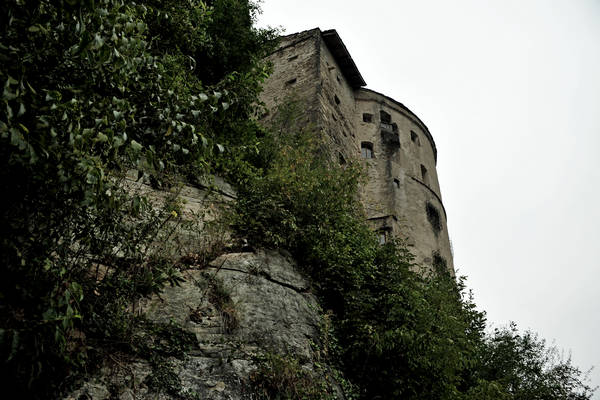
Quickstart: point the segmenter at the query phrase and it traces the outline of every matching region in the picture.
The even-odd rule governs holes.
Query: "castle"
[[[369,223],[378,234],[380,242],[384,243],[393,236],[404,239],[415,256],[415,263],[424,268],[434,264],[445,264],[450,272],[454,274],[452,251],[447,228],[447,218],[441,196],[436,169],[437,153],[435,142],[426,125],[408,108],[394,99],[369,89],[336,30],[322,31],[317,28],[282,37],[278,47],[267,59],[274,65],[272,74],[265,84],[262,99],[270,109],[292,93],[304,102],[306,121],[324,133],[338,153],[340,164],[352,159],[362,159],[367,171],[367,181],[360,193]]]

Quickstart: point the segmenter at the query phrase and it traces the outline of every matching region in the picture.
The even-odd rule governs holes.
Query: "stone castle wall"
[[[268,108],[272,108],[289,96],[294,96],[303,102],[303,123],[309,123],[322,132],[339,153],[340,162],[359,161],[365,165],[367,180],[360,193],[368,219],[383,241],[393,236],[405,239],[415,257],[415,262],[424,268],[432,264],[436,257],[444,258],[450,271],[454,272],[445,210],[442,202],[436,168],[437,152],[433,138],[424,123],[404,105],[380,93],[364,88],[365,84],[343,43],[335,31],[314,29],[282,37],[278,50],[268,58],[273,65],[273,73],[265,84],[262,98]]]

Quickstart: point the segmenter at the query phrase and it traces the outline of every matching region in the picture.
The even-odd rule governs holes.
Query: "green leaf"
[[[141,144],[134,140],[132,140],[130,144],[132,149],[136,152],[142,151],[141,150],[143,146]]]

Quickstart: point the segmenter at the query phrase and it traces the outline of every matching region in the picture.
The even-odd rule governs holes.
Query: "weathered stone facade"
[[[415,262],[424,268],[443,258],[452,274],[454,273],[451,247],[447,227],[446,213],[442,202],[436,169],[437,152],[434,140],[425,124],[403,104],[382,94],[365,88],[366,84],[336,30],[321,31],[317,28],[283,37],[278,48],[269,58],[273,65],[273,73],[264,86],[263,101],[271,109],[292,93],[303,102],[304,113],[302,121],[325,133],[332,146],[339,151],[340,162],[362,159],[369,177],[360,194],[369,220],[383,242],[391,235],[405,239],[416,257]]]

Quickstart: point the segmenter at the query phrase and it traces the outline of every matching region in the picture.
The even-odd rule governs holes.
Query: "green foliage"
[[[181,391],[181,380],[174,370],[172,364],[162,358],[157,357],[153,359],[151,364],[152,368],[152,373],[148,375],[144,382],[154,393],[166,393],[178,399]]]
[[[271,353],[267,353],[258,359],[258,368],[250,375],[250,381],[259,399],[266,400],[293,400],[297,399],[308,400],[332,400],[337,399],[335,388],[327,380],[320,370],[314,371],[302,366],[298,360],[289,356],[283,356]]]
[[[52,398],[107,350],[119,351],[152,360],[154,368],[147,384],[160,391],[183,397],[167,357],[180,357],[194,345],[196,339],[174,326],[151,325],[136,317],[136,301],[182,281],[168,245],[175,229],[182,224],[180,205],[170,196],[163,202],[151,201],[125,177],[134,170],[138,178],[163,189],[178,184],[181,177],[194,184],[209,172],[218,172],[239,183],[239,198],[231,218],[234,228],[256,245],[289,248],[311,278],[326,308],[332,310],[327,338],[320,350],[324,361],[340,368],[360,389],[361,398],[452,399],[590,399],[593,390],[586,386],[580,372],[529,333],[521,335],[513,328],[485,337],[485,315],[477,311],[462,282],[446,275],[443,258],[435,260],[439,271],[426,277],[415,273],[411,255],[401,243],[379,244],[366,223],[357,195],[362,169],[352,162],[340,167],[322,138],[298,119],[299,104],[291,102],[281,109],[273,133],[266,132],[251,118],[260,112],[258,93],[269,68],[259,61],[273,47],[273,32],[253,28],[258,6],[247,0],[148,0],[134,3],[121,0],[6,0],[0,12],[0,188],[2,192],[0,254],[0,373],[23,398]],[[334,394],[326,374],[331,370],[308,371],[292,358],[267,354],[253,380],[265,398],[329,398]],[[211,300],[232,319],[226,330],[235,329],[235,310],[228,292],[216,282],[210,289]]]
[[[255,163],[261,168],[248,175],[240,188],[233,223],[239,234],[258,245],[288,248],[312,281],[326,309],[330,309],[332,326],[322,348],[318,349],[330,364],[337,365],[360,390],[360,397],[366,399],[528,399],[546,392],[543,385],[532,386],[532,391],[526,395],[517,394],[514,387],[540,380],[522,372],[512,353],[498,353],[492,340],[485,337],[485,314],[477,310],[462,278],[456,279],[448,274],[446,262],[436,253],[431,273],[419,273],[403,243],[391,241],[381,247],[366,222],[357,196],[361,178],[361,168],[352,163],[339,164],[318,133],[298,121],[299,103],[289,100],[275,114],[272,135],[265,138],[259,149],[261,157]],[[262,373],[261,388],[273,398],[302,398],[307,395],[286,391],[285,387],[295,387],[304,377],[295,373],[297,365],[281,359],[273,359]],[[592,395],[579,378],[578,370],[559,366],[565,375],[554,374],[554,384],[567,396],[574,396],[579,389],[585,393],[582,399]],[[503,362],[508,362],[515,373],[499,376],[492,366],[500,368]],[[523,352],[524,360],[540,360],[540,366],[548,367],[548,361],[533,353]]]
[[[481,364],[477,367],[476,376],[480,379],[496,382],[504,388],[510,399],[520,400],[539,399],[552,400],[557,399],[588,399],[592,397],[594,390],[585,383],[586,377],[579,369],[571,364],[570,357],[564,359],[555,347],[546,345],[545,341],[532,332],[519,332],[514,323],[507,328],[497,329],[485,339],[485,350],[482,354]]]
[[[291,134],[283,132],[275,137],[266,138],[258,151],[265,156],[262,160],[264,174],[259,173],[249,176],[239,188],[239,198],[233,223],[241,235],[258,244],[273,247],[282,246],[291,250],[301,261],[307,272],[313,276],[315,284],[333,301],[360,283],[362,276],[361,272],[372,260],[378,250],[377,242],[365,223],[360,204],[356,201],[357,187],[361,172],[357,165],[349,165],[344,169],[340,168],[330,156],[321,137],[317,133],[308,129]],[[289,103],[287,107],[296,108],[297,103]]]
[[[230,292],[224,285],[223,281],[219,278],[213,275],[208,282],[208,299],[210,303],[214,305],[219,312],[221,316],[223,332],[229,334],[235,331],[235,330],[239,325],[239,320],[237,307],[231,297]]]
[[[25,397],[47,396],[68,376],[83,368],[99,346],[131,335],[135,300],[158,292],[167,284],[177,284],[180,279],[175,261],[169,259],[165,248],[174,229],[181,221],[178,204],[150,202],[126,180],[127,172],[138,170],[138,179],[150,180],[154,186],[167,187],[181,176],[194,183],[210,170],[231,171],[255,143],[260,130],[248,117],[256,109],[258,91],[268,69],[257,61],[262,51],[267,51],[272,33],[255,29],[250,25],[257,7],[244,1],[145,1],[133,3],[120,0],[83,1],[7,0],[0,11],[0,188],[4,195],[0,218],[3,234],[0,240],[1,269],[0,274],[0,338],[1,374],[15,383]],[[216,52],[231,45],[232,53],[223,60]],[[215,60],[212,64],[198,60]]]

